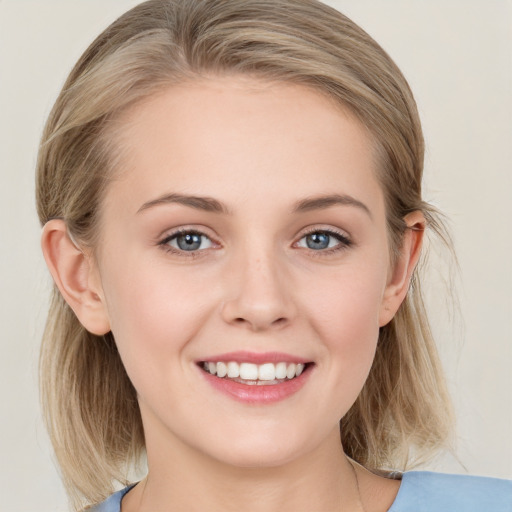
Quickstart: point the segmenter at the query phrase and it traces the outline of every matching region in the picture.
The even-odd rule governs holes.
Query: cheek
[[[170,369],[165,366],[179,364],[179,355],[202,324],[201,319],[207,315],[210,307],[208,298],[204,292],[204,278],[192,277],[185,272],[172,272],[158,264],[144,266],[126,262],[107,273],[109,279],[104,288],[112,330],[119,351],[128,373],[136,385],[137,375],[144,372],[149,368],[156,372],[161,367],[164,373]],[[156,363],[165,361],[165,365]]]
[[[386,276],[385,269],[374,267],[373,272],[371,267],[365,266],[359,271],[354,267],[347,268],[331,274],[323,281],[324,286],[315,288],[310,296],[310,309],[315,311],[315,315],[318,320],[317,325],[318,329],[325,329],[330,331],[332,336],[336,337],[336,332],[345,339],[348,344],[358,345],[358,338],[364,338],[365,333],[378,331],[379,325],[379,317],[384,293]]]
[[[362,274],[353,268],[350,272],[341,271],[327,280],[322,290],[318,289],[311,295],[309,303],[310,321],[318,337],[323,343],[323,350],[327,356],[325,360],[329,362],[333,385],[337,386],[341,385],[349,400],[355,400],[365,381],[373,361],[379,333],[379,317],[385,285],[385,269],[375,267],[374,273],[367,266]]]

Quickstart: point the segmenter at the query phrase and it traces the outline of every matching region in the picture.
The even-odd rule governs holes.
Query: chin
[[[242,449],[233,449],[227,458],[224,453],[223,458],[218,458],[219,462],[238,468],[252,469],[271,468],[275,468],[283,466],[293,461],[297,454],[297,450],[288,450],[281,447],[277,448],[269,443],[269,446],[245,447]]]

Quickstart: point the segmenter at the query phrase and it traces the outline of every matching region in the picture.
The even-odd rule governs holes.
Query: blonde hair
[[[37,207],[41,224],[55,217],[64,219],[72,236],[82,245],[94,248],[97,239],[100,204],[119,158],[112,140],[116,121],[125,109],[174,83],[212,75],[247,74],[271,80],[287,81],[311,87],[349,109],[371,132],[378,157],[378,176],[385,195],[391,247],[398,250],[405,229],[404,216],[420,209],[431,227],[446,242],[446,232],[435,210],[421,199],[424,148],[422,131],[414,99],[405,78],[383,49],[357,25],[335,10],[314,0],[149,0],[126,13],[103,32],[86,51],[72,71],[50,115],[43,134],[37,166]],[[85,330],[55,287],[41,350],[41,383],[44,414],[65,484],[75,504],[99,502],[112,491],[115,480],[125,483],[126,467],[144,453],[144,435],[135,391],[122,365],[112,334],[98,337]],[[411,463],[411,448],[419,460],[444,444],[451,430],[451,407],[422,299],[419,277],[415,274],[407,297],[392,322],[381,329],[374,365],[359,398],[341,422],[341,440],[346,454],[370,468],[402,468]]]

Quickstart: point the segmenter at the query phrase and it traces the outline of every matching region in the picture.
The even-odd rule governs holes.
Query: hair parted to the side
[[[385,195],[391,248],[398,250],[405,228],[404,215],[421,209],[432,229],[446,242],[446,232],[435,210],[422,200],[421,189],[424,149],[421,127],[413,96],[404,77],[388,55],[363,30],[337,11],[314,0],[149,0],[126,13],[103,32],[86,51],[69,76],[50,115],[43,134],[37,166],[37,207],[41,224],[55,217],[64,219],[72,236],[80,245],[94,249],[98,236],[102,196],[121,158],[113,141],[116,121],[127,108],[174,83],[223,74],[246,74],[274,81],[289,81],[311,87],[349,109],[368,129],[376,149],[379,178]],[[87,333],[55,287],[43,340],[41,356],[41,380],[44,414],[66,487],[75,505],[99,502],[112,491],[114,480],[125,482],[126,468],[144,452],[144,435],[135,391],[126,374],[111,334],[100,337]],[[415,275],[406,299],[391,323],[381,329],[375,361],[363,391],[341,423],[341,439],[346,454],[370,468],[403,468],[410,463],[410,449],[420,458],[443,446],[451,431],[451,407],[421,295],[420,279]]]

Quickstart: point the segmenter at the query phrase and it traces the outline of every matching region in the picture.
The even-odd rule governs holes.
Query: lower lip
[[[240,402],[255,404],[266,404],[278,402],[286,399],[298,392],[306,383],[311,373],[313,365],[308,365],[300,376],[277,384],[267,385],[249,385],[237,382],[227,378],[219,378],[198,368],[208,383],[217,390]]]

